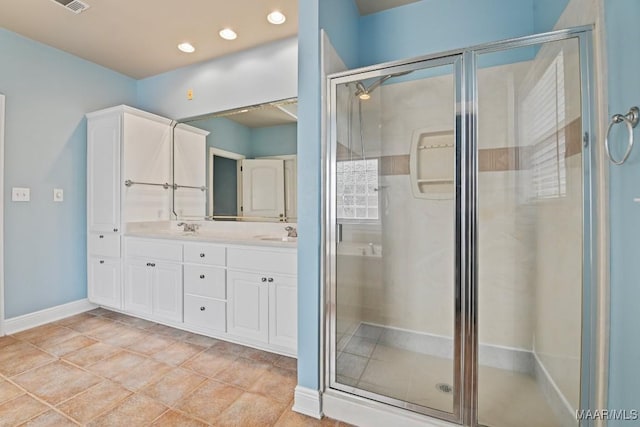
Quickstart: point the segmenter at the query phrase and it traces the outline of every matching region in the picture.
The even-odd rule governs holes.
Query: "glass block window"
[[[377,221],[379,217],[378,188],[378,159],[369,159],[365,160],[337,161],[337,216],[339,220],[351,220],[355,222],[368,221]]]

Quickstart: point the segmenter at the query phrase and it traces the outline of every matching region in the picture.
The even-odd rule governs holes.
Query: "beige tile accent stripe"
[[[380,158],[379,171],[380,169],[380,175],[384,176],[393,175],[407,175],[410,173],[409,162],[409,155],[396,155],[392,156],[384,156]]]
[[[502,148],[479,149],[478,162],[479,172],[499,172],[525,169],[530,151],[530,147],[500,147]],[[380,176],[401,175],[408,175],[410,171],[409,155],[394,155],[380,157]],[[565,158],[582,153],[582,134],[581,119],[579,118],[570,123],[565,127],[566,137],[566,143]],[[341,153],[346,156],[346,150],[339,150],[338,159],[347,158],[340,156]]]

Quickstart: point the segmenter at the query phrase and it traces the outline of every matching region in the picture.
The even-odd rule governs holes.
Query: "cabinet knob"
[[[205,253],[200,253],[200,257],[203,258],[205,257]]]
[[[262,277],[261,280],[262,282],[266,282],[267,280],[267,278],[266,277]]]
[[[202,273],[199,277],[201,278],[199,279],[204,279],[205,277],[204,273],[203,275]]]
[[[206,307],[205,306],[201,306],[200,309],[200,311],[205,311],[206,309]]]
[[[104,264],[105,261],[104,260],[100,260],[99,262],[100,264]]]
[[[118,232],[118,228],[114,228],[113,230],[114,232]]]
[[[155,267],[156,264],[154,263],[147,263],[146,265],[150,267]]]
[[[274,281],[274,279],[272,278],[268,278],[268,282],[270,282],[270,283]]]
[[[102,239],[104,238],[104,235],[99,235],[99,238]]]

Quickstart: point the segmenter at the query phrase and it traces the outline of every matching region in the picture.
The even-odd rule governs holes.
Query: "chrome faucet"
[[[288,226],[284,228],[288,233],[287,237],[298,237],[297,230],[296,228],[291,226]]]
[[[193,223],[191,224],[182,222],[177,224],[178,227],[183,226],[183,231],[186,232],[196,232],[199,228],[200,226],[197,224]]]

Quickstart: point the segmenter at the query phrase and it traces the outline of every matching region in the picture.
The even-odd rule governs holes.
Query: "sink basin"
[[[297,238],[292,237],[288,237],[266,236],[263,236],[259,237],[259,240],[267,241],[288,242],[296,242]]]

